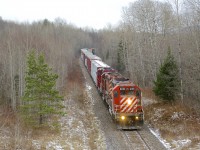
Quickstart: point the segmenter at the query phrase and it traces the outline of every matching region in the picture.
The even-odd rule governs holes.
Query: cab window
[[[114,91],[114,97],[117,98],[118,96],[118,92],[116,91]]]
[[[126,92],[124,87],[120,87],[120,95],[126,95]]]
[[[124,90],[120,90],[120,95],[126,95],[126,91]]]
[[[130,90],[126,93],[128,93],[128,95],[134,95],[134,91],[132,90]]]

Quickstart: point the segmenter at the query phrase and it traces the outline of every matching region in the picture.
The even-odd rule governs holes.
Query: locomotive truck
[[[101,60],[101,58],[95,55],[94,56],[93,50],[88,49],[84,48],[85,49],[81,49],[81,58],[90,75],[91,76],[93,81],[103,100],[107,103],[109,111],[114,121],[116,122],[118,129],[141,129],[143,125],[144,120],[143,113],[141,89],[136,85],[128,79],[124,77],[116,70],[112,68]]]

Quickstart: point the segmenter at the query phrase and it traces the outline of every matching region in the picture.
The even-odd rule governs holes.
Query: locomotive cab
[[[114,87],[113,90],[113,112],[115,119],[118,124],[118,128],[123,129],[140,129],[143,125],[143,112],[141,98],[141,90],[135,85],[131,83],[120,83]]]

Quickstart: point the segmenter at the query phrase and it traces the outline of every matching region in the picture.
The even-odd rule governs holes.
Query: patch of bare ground
[[[45,149],[54,150],[59,150],[74,149],[78,150],[87,149],[105,149],[105,147],[103,135],[99,128],[99,123],[93,114],[92,105],[91,99],[84,81],[85,81],[81,71],[78,63],[74,63],[74,66],[70,70],[67,78],[66,79],[65,98],[64,102],[66,115],[60,118],[50,118],[54,121],[59,120],[57,123],[57,127],[51,127],[31,128],[24,125],[22,120],[16,115],[18,114],[13,112],[7,108],[0,108],[0,149],[5,150],[21,149],[22,150],[41,150]]]
[[[158,100],[153,100],[152,103],[149,103],[144,107],[145,111],[145,119],[148,124],[154,129],[158,129],[160,134],[162,138],[166,140],[166,142],[170,144],[169,150],[170,149],[200,149],[200,115],[193,109],[190,108],[192,107],[185,104],[182,104],[177,102],[172,104],[168,103],[165,103]],[[155,98],[150,90],[145,91],[144,89],[144,93],[149,93],[144,96],[148,95],[152,95],[151,98]],[[149,100],[148,98],[144,98],[144,101]]]

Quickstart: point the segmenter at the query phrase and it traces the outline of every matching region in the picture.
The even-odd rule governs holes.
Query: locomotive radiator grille
[[[110,79],[109,84],[109,94],[112,95],[112,88],[113,90],[112,85],[112,81]]]

